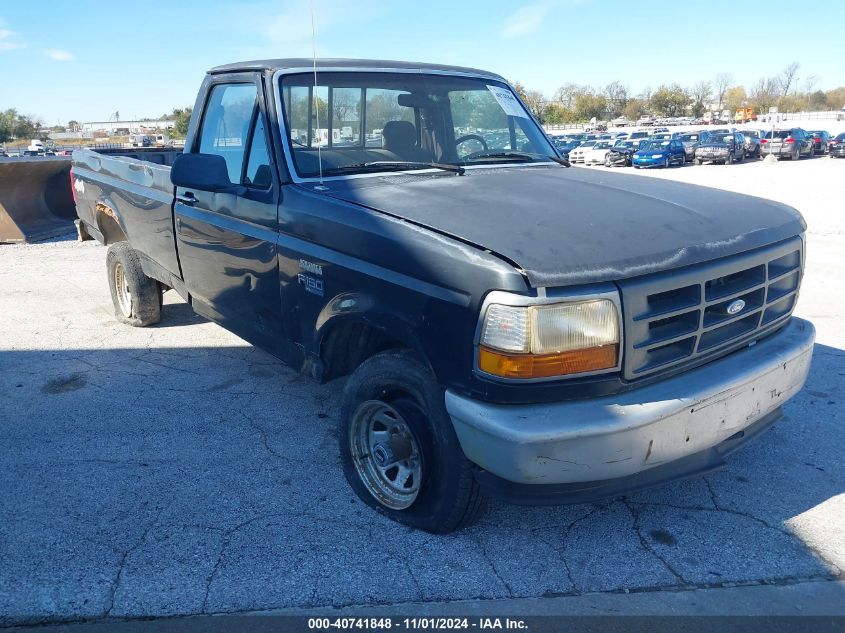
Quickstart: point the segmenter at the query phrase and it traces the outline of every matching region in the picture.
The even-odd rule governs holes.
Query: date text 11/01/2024
[[[470,629],[485,630],[527,630],[527,623],[523,620],[519,619],[492,617],[469,618],[425,617],[404,618],[400,619],[373,617],[369,618],[308,618],[308,629],[317,631],[340,630],[384,630],[397,629],[420,630],[466,630]]]

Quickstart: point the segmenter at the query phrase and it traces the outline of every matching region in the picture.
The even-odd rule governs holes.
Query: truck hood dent
[[[386,213],[480,246],[519,266],[535,288],[612,281],[694,264],[763,246],[800,234],[807,227],[798,211],[786,205],[750,196],[655,178],[579,169],[528,167],[468,171],[466,176],[429,175],[402,175],[333,181],[327,195]]]

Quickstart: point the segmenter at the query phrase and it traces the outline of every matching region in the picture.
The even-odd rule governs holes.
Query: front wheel
[[[670,158],[668,157],[666,157],[663,163],[663,168],[669,168],[671,164]]]
[[[121,322],[137,327],[142,327],[159,322],[162,302],[162,289],[159,282],[149,277],[143,272],[138,254],[127,242],[119,242],[109,246],[106,259],[108,278],[116,318]]]
[[[731,154],[729,154],[725,162],[726,165],[731,165],[733,162],[733,155]]]
[[[398,522],[433,533],[447,533],[471,524],[482,513],[486,503],[474,476],[472,464],[464,455],[444,404],[444,394],[431,371],[410,352],[391,350],[373,356],[358,367],[349,379],[344,390],[340,428],[340,447],[344,473],[349,484],[360,499],[375,510]]]

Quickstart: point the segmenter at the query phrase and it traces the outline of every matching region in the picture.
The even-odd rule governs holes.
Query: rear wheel
[[[447,533],[468,525],[481,514],[486,504],[474,476],[474,467],[464,455],[444,404],[444,392],[429,369],[409,352],[391,350],[375,355],[363,363],[349,378],[343,396],[340,435],[341,456],[345,476],[358,497],[370,507],[396,521],[433,533]]]
[[[162,289],[159,283],[144,274],[137,252],[126,242],[119,242],[109,246],[106,259],[109,285],[116,318],[123,323],[137,327],[142,327],[156,323],[160,320],[162,297]]]

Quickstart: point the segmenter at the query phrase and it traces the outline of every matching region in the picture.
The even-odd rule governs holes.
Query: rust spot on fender
[[[117,216],[115,211],[110,207],[104,203],[98,202],[95,206],[95,210],[117,221]]]

